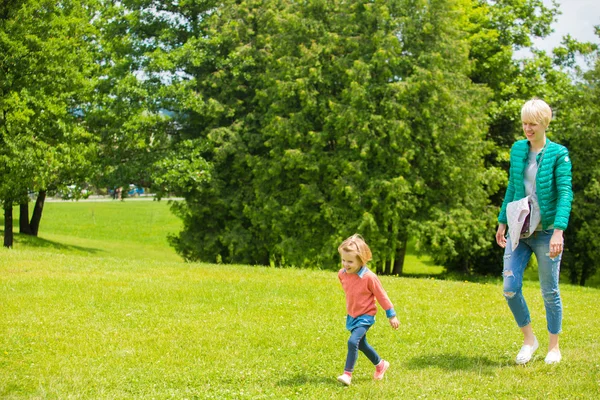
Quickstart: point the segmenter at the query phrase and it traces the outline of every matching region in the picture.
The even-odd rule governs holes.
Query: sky
[[[594,34],[594,25],[600,25],[600,0],[559,0],[561,15],[558,16],[558,21],[552,25],[555,32],[546,38],[534,41],[536,47],[542,50],[550,51],[554,48],[560,45],[561,40],[564,35],[569,34],[574,38],[580,41],[588,41],[600,44],[600,38]],[[543,0],[544,4],[548,6],[552,5],[552,0]]]

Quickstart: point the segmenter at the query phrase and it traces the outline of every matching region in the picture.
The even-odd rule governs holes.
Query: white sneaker
[[[351,383],[351,376],[350,376],[346,374],[341,374],[337,379],[338,381],[347,386],[349,386]]]
[[[523,345],[520,350],[516,358],[516,363],[520,365],[525,364],[531,360],[533,354],[537,349],[539,346],[539,342],[538,344],[537,338],[534,338],[534,342],[533,345]]]
[[[562,357],[560,351],[549,351],[545,359],[545,363],[548,364],[553,364],[558,363],[560,362]]]

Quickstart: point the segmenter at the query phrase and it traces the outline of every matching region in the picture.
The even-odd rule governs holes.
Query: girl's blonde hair
[[[366,265],[368,261],[372,260],[372,254],[370,248],[360,234],[355,234],[343,241],[342,244],[338,247],[338,251],[341,255],[342,252],[350,252],[356,254],[361,261],[362,265]]]
[[[544,101],[538,98],[533,98],[524,104],[521,111],[521,115],[522,121],[527,122],[534,122],[542,125],[547,128],[549,125],[552,118],[552,110],[548,104]]]

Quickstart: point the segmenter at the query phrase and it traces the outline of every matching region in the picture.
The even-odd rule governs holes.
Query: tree
[[[465,15],[455,1],[330,2],[315,1],[304,4],[267,1],[227,2],[205,18],[181,24],[194,33],[170,58],[185,77],[168,89],[177,95],[181,138],[197,144],[201,151],[199,156],[209,162],[211,178],[182,193],[187,200],[174,208],[184,221],[184,230],[173,242],[185,259],[334,268],[338,265],[336,247],[343,238],[359,230],[374,248],[375,264],[385,273],[400,273],[411,222],[416,225],[435,214],[429,210],[485,209],[487,198],[482,190],[470,188],[470,182],[485,175],[480,149],[487,147],[475,127],[485,125],[484,109],[486,91],[468,81],[468,48],[460,44],[463,33],[453,27]]]
[[[500,1],[468,0],[445,1],[337,2],[312,1],[301,4],[286,1],[190,2],[127,0],[109,6],[101,29],[120,40],[105,41],[107,70],[89,127],[104,137],[105,181],[115,185],[132,178],[155,181],[163,192],[175,190],[187,200],[172,207],[184,219],[184,231],[172,241],[186,259],[283,265],[316,265],[330,267],[337,265],[336,244],[355,230],[364,234],[375,249],[375,265],[384,272],[400,273],[408,236],[417,236],[418,247],[452,270],[485,273],[494,270],[502,260],[492,235],[507,176],[509,147],[520,134],[518,113],[523,101],[537,95],[554,105],[562,103],[573,86],[569,73],[575,51],[582,51],[580,44],[568,39],[553,57],[534,49],[532,59],[514,59],[515,50],[532,47],[531,37],[549,35],[557,10],[537,0]],[[548,134],[561,136],[558,128]]]
[[[521,138],[520,109],[523,103],[533,97],[543,98],[555,108],[564,108],[557,115],[548,132],[551,138],[560,137],[560,129],[556,129],[569,111],[560,105],[569,101],[573,86],[573,71],[578,72],[574,54],[589,54],[593,47],[588,43],[578,43],[569,37],[565,38],[563,45],[555,50],[553,56],[532,47],[532,37],[546,37],[552,30],[552,24],[558,11],[556,5],[546,8],[540,0],[476,1],[462,3],[469,16],[464,26],[472,68],[469,74],[472,81],[487,86],[492,92],[491,100],[487,106],[489,125],[486,138],[494,144],[485,150],[486,172],[477,182],[487,191],[490,204],[483,213],[477,212],[480,222],[472,218],[473,214],[464,211],[454,216],[446,214],[446,219],[433,219],[426,224],[431,230],[418,238],[417,247],[429,252],[436,262],[440,263],[450,270],[488,274],[495,273],[502,262],[502,251],[495,244],[492,225],[486,231],[467,235],[461,227],[474,223],[488,225],[490,218],[496,216],[504,195],[507,179],[509,149],[516,139]],[[531,50],[532,57],[517,59],[514,52],[523,48]],[[487,222],[481,221],[484,215]]]
[[[0,197],[6,214],[12,216],[12,205],[28,203],[28,192],[56,188],[83,174],[90,162],[93,151],[93,140],[80,125],[77,110],[88,88],[86,78],[94,71],[88,51],[89,39],[94,35],[87,22],[91,19],[91,8],[81,2],[65,1],[30,0],[25,2],[4,2],[0,9],[0,51],[3,55],[0,66],[0,157],[2,161]],[[8,217],[5,221],[5,246],[11,247],[12,219]],[[33,233],[36,233],[42,213],[38,212],[35,216]]]
[[[597,255],[600,250],[600,244],[595,239],[600,233],[600,221],[597,216],[600,205],[600,134],[597,127],[597,122],[600,117],[600,57],[596,48],[595,62],[591,70],[587,71],[580,82],[566,95],[563,101],[557,105],[559,118],[556,128],[557,134],[568,148],[573,164],[573,182],[574,198],[569,225],[565,235],[565,248],[562,265],[567,272],[571,283],[582,285],[598,271]],[[559,55],[568,54],[559,49]]]
[[[112,188],[127,187],[130,183],[149,188],[153,183],[152,176],[152,165],[166,156],[170,145],[170,136],[177,133],[170,114],[168,101],[162,101],[157,91],[164,89],[163,80],[168,80],[167,71],[154,71],[151,63],[156,61],[152,54],[169,45],[162,41],[158,43],[157,38],[168,34],[166,18],[157,7],[168,6],[177,9],[168,2],[142,1],[101,1],[97,17],[93,23],[99,33],[98,48],[94,55],[100,69],[98,78],[94,82],[94,94],[84,109],[86,128],[98,138],[98,166],[91,180],[95,186]]]

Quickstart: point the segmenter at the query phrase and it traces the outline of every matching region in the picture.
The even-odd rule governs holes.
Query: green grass
[[[39,245],[19,238],[14,250],[0,249],[0,398],[5,399],[293,399],[411,399],[415,398],[526,399],[591,399],[600,397],[600,321],[595,314],[600,291],[563,284],[561,290],[565,307],[564,335],[561,339],[564,361],[552,367],[543,363],[547,341],[543,306],[537,283],[527,281],[525,291],[541,346],[533,361],[524,367],[513,363],[521,338],[503,298],[499,282],[480,283],[389,277],[381,278],[399,314],[401,329],[393,332],[382,315],[369,333],[369,341],[392,365],[383,382],[372,382],[373,367],[360,355],[351,387],[341,387],[334,379],[343,370],[348,334],[344,329],[344,296],[334,271],[325,271],[182,263],[167,246],[162,233],[179,228],[163,203],[128,202],[105,205],[119,207],[110,212],[97,203],[94,207],[95,227],[88,225],[91,212],[86,203],[47,203],[41,234],[51,245]],[[150,208],[156,221],[164,221],[170,228],[153,227],[150,235],[130,226],[135,221],[150,221]],[[119,215],[121,235],[113,235],[111,215]],[[52,215],[59,215],[74,228],[50,221]],[[167,252],[172,260],[156,257]]]
[[[24,235],[15,235],[15,247],[37,247],[58,251],[63,254],[92,255],[98,257],[116,257],[134,260],[139,259],[152,259],[162,261],[183,261],[168,244],[167,236],[178,232],[181,228],[181,221],[168,211],[168,201],[137,201],[130,199],[126,201],[90,202],[49,202],[45,204],[39,231],[39,238],[34,238]],[[14,231],[18,232],[18,211],[15,216]],[[0,216],[0,222],[3,227],[3,218]]]

